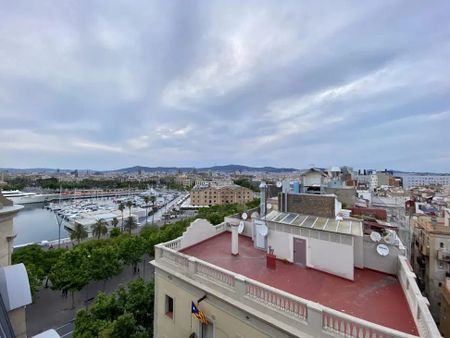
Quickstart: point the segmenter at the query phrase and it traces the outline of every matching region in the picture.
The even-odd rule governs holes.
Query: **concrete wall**
[[[353,237],[354,249],[354,266],[360,268],[364,268],[364,242],[363,237]]]
[[[304,186],[321,185],[322,183],[322,174],[317,172],[308,172],[310,173],[306,173],[302,178],[301,184]]]
[[[319,270],[333,274],[352,280],[354,279],[354,257],[353,246],[321,240],[313,238],[309,238],[308,243],[309,266]]]
[[[356,201],[356,189],[352,188],[338,188],[326,187],[325,190],[326,193],[335,194],[340,202],[345,204],[347,209],[349,207],[354,206],[354,205]]]
[[[21,307],[11,311],[8,313],[12,327],[17,338],[23,338],[27,337],[26,332],[26,316],[25,307]]]
[[[13,231],[13,222],[11,217],[4,217],[0,212],[0,266],[6,266],[11,264],[11,252],[12,252],[10,244],[7,239],[7,237],[11,236]]]
[[[216,231],[215,227],[205,219],[196,219],[186,230],[183,234],[181,241],[181,249],[191,246],[197,243],[215,235]]]
[[[335,197],[333,196],[320,195],[308,194],[294,194],[290,193],[288,196],[288,200],[287,204],[288,208],[288,212],[300,213],[310,215],[323,217],[334,218],[335,216]],[[279,210],[285,210],[282,206],[284,202],[284,198],[279,195]]]
[[[188,284],[172,276],[157,270],[155,274],[155,303],[154,326],[154,338],[189,337],[191,333],[196,333],[196,337],[200,337],[200,328],[199,321],[191,314],[191,301],[195,302],[205,294],[203,291]],[[254,317],[251,313],[247,313],[220,300],[208,294],[207,298],[199,304],[199,309],[205,313],[209,322],[213,323],[214,327],[214,338],[265,338],[272,337],[289,338],[286,334],[272,326]],[[168,317],[165,313],[165,295],[167,294],[174,299],[174,309],[173,318]]]
[[[316,238],[294,235],[290,233],[270,230],[268,236],[268,245],[274,249],[274,254],[280,259],[286,259],[291,262],[294,262],[293,251],[293,237],[306,239],[307,243],[306,262],[307,266],[345,278],[353,280],[354,262],[354,250],[353,245],[350,245],[323,240]]]
[[[390,274],[395,275],[397,274],[398,264],[398,255],[401,253],[397,247],[393,245],[387,245],[389,248],[389,255],[384,257],[379,255],[376,250],[376,247],[379,243],[374,242],[370,240],[369,236],[364,236],[364,267],[375,270]]]

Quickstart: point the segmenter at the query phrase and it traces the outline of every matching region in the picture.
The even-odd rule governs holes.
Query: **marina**
[[[61,244],[70,241],[70,233],[76,223],[83,224],[91,238],[91,228],[100,218],[106,222],[108,229],[113,227],[113,219],[116,218],[118,222],[117,227],[122,227],[122,213],[118,208],[120,203],[124,204],[123,217],[124,223],[131,214],[140,227],[146,222],[146,212],[151,213],[148,217],[148,222],[157,222],[173,210],[179,209],[181,201],[186,200],[187,194],[176,191],[164,190],[157,191],[152,189],[135,195],[110,198],[106,197],[83,199],[72,199],[68,201],[61,200],[57,202],[28,204],[18,214],[14,223],[14,230],[17,236],[14,242],[15,248],[34,243],[46,246],[58,244],[59,222],[61,226]],[[147,205],[144,200],[144,196],[155,196],[154,206],[151,202]],[[127,207],[127,201],[131,201],[131,208]]]

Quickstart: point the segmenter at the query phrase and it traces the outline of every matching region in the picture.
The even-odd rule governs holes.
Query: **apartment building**
[[[13,226],[13,218],[23,206],[15,205],[11,201],[2,196],[0,185],[0,337],[26,337],[26,328],[25,309],[26,305],[31,304],[31,295],[27,272],[23,264],[11,265],[12,244],[15,237]]]
[[[442,287],[442,296],[440,316],[440,330],[444,337],[450,337],[450,278],[447,277]]]
[[[441,337],[428,309],[427,300],[421,294],[404,253],[405,249],[397,236],[393,240],[376,242],[364,232],[360,219],[337,219],[330,216],[272,211],[261,218],[257,212],[244,214],[240,217],[227,217],[222,224],[214,226],[204,220],[195,220],[180,238],[155,246],[155,282],[154,337],[195,337],[208,338],[237,337],[241,338],[276,337],[415,337]]]
[[[425,174],[398,174],[397,176],[402,178],[403,186],[404,189],[407,190],[414,187],[432,185],[450,185],[450,175],[446,174],[447,175]]]
[[[443,219],[432,216],[424,215],[420,215],[412,217],[411,226],[413,231],[412,242],[412,256],[411,261],[418,279],[420,288],[425,292],[430,302],[430,309],[434,318],[439,322],[443,298],[442,297],[442,289],[445,284],[446,277],[450,277],[450,227],[444,223]]]
[[[199,206],[220,205],[231,203],[238,203],[242,204],[251,201],[254,196],[254,192],[247,188],[232,184],[226,185],[215,185],[209,184],[204,186],[196,185],[191,191],[191,205],[195,206]]]

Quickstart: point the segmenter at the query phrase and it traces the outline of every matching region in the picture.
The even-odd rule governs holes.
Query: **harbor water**
[[[19,211],[17,215],[14,219],[14,231],[17,235],[14,241],[14,246],[21,245],[28,243],[39,243],[42,241],[51,241],[58,240],[58,225],[55,214],[52,212],[43,208],[45,204],[33,204],[25,205],[23,209]],[[64,222],[61,227],[61,238],[65,238],[69,237],[68,231],[64,227]]]
[[[17,236],[14,241],[14,246],[19,246],[31,243],[40,243],[44,241],[52,242],[58,240],[58,225],[56,213],[43,207],[47,204],[41,203],[34,204],[26,204],[23,209],[19,211],[13,221],[14,227],[14,232]],[[179,196],[157,211],[154,216],[155,223],[160,220],[164,212],[175,206],[178,201],[182,200],[184,196]],[[69,224],[65,219],[61,225],[61,239],[70,237],[70,234],[64,226]],[[142,223],[146,218],[145,217],[139,219]],[[110,204],[114,205],[111,199]]]

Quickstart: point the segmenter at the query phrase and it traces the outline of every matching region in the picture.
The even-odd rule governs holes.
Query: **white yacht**
[[[10,190],[8,191],[2,191],[3,196],[12,201],[16,204],[20,204],[20,205],[24,204],[39,203],[50,201],[58,198],[59,194],[42,194],[23,192],[19,190]]]

